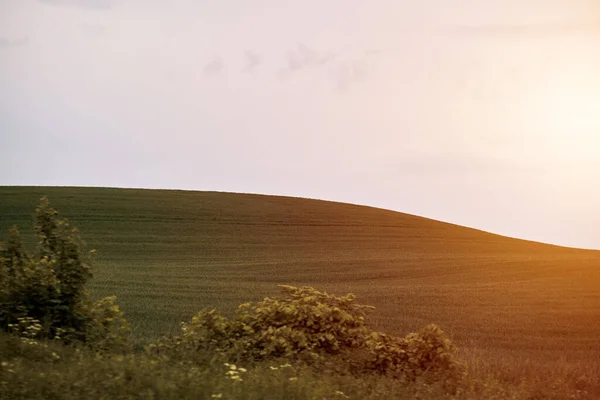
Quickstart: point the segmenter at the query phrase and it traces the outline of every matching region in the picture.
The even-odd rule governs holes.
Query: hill
[[[307,285],[338,294],[354,292],[361,303],[376,306],[371,319],[375,328],[400,335],[435,321],[464,349],[524,359],[600,360],[600,348],[597,343],[600,320],[600,252],[572,249],[508,238],[447,223],[376,208],[314,200],[272,196],[206,192],[101,188],[0,187],[0,238],[5,238],[8,227],[17,223],[30,245],[34,244],[31,227],[33,211],[42,195],[47,195],[52,205],[79,228],[90,249],[97,249],[92,290],[96,296],[116,294],[138,337],[149,339],[173,329],[203,307],[215,307],[228,313],[241,303],[278,292],[277,284]]]

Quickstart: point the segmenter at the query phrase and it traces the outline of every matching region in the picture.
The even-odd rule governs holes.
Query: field
[[[47,194],[52,205],[78,227],[89,248],[97,249],[91,291],[96,297],[116,294],[139,342],[143,343],[176,329],[179,323],[203,308],[216,308],[228,314],[239,304],[276,293],[278,284],[306,285],[337,294],[355,293],[361,303],[376,306],[370,320],[375,329],[402,335],[433,321],[446,331],[474,364],[486,358],[486,368],[500,368],[503,364],[551,368],[568,365],[582,365],[599,370],[600,292],[600,252],[571,249],[518,240],[401,213],[355,205],[286,197],[205,192],[94,188],[0,187],[0,228],[2,240],[10,226],[17,223],[30,246],[35,246],[32,230],[33,211],[41,196]]]

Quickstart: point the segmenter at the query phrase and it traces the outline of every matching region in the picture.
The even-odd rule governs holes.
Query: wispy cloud
[[[214,55],[212,59],[205,65],[203,69],[203,73],[210,76],[219,74],[224,68],[224,63],[222,59],[219,55]]]
[[[292,71],[296,71],[315,66],[322,66],[335,59],[335,55],[331,52],[321,52],[310,48],[302,43],[298,43],[295,50],[292,50],[287,53],[287,70]]]
[[[535,24],[497,24],[475,25],[463,25],[450,28],[450,31],[457,34],[467,36],[483,37],[512,36],[516,37],[531,36],[552,36],[576,34],[589,33],[600,33],[600,20],[596,21],[543,23]]]
[[[66,6],[86,9],[97,10],[104,10],[112,8],[113,2],[112,0],[37,0],[42,3],[49,4],[57,6]]]
[[[255,68],[259,66],[261,64],[262,60],[262,56],[249,50],[245,51],[246,64],[243,69],[243,72],[253,72]]]

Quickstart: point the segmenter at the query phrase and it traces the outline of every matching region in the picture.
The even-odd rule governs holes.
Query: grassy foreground
[[[203,399],[294,400],[325,399],[329,400],[356,399],[390,400],[397,399],[471,399],[504,400],[563,399],[590,400],[598,398],[598,392],[588,391],[585,382],[576,381],[559,370],[540,380],[511,382],[475,371],[470,378],[464,381],[456,394],[449,394],[440,387],[422,382],[408,383],[376,375],[354,376],[335,373],[301,364],[277,360],[250,365],[236,364],[237,374],[229,374],[232,368],[217,357],[207,357],[200,364],[172,363],[140,353],[125,355],[101,355],[52,343],[25,344],[15,338],[0,334],[0,396],[5,399],[150,399]],[[567,383],[563,378],[571,378]]]
[[[90,247],[98,250],[92,291],[98,296],[116,294],[138,340],[144,343],[168,331],[203,307],[216,307],[226,312],[243,302],[273,294],[278,283],[314,286],[335,293],[354,292],[362,303],[376,306],[371,323],[377,330],[402,334],[434,321],[448,332],[462,351],[475,376],[481,376],[489,387],[496,377],[513,398],[563,398],[568,397],[597,398],[600,349],[597,345],[597,333],[600,326],[600,257],[598,252],[575,250],[510,239],[449,224],[384,210],[336,203],[266,196],[197,192],[67,188],[4,188],[0,188],[0,230],[17,223],[27,235],[33,209],[41,196],[47,194],[55,207],[79,228]],[[315,380],[330,388],[327,377],[317,373]],[[38,371],[26,362],[21,361],[27,370]],[[65,374],[77,373],[66,367]],[[507,393],[496,398],[510,398]]]

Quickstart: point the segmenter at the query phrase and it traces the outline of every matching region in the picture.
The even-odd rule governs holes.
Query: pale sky
[[[600,249],[600,3],[596,0],[302,0],[0,0],[0,185],[68,185],[167,188],[290,195],[372,205],[469,226],[511,236],[571,246]]]

